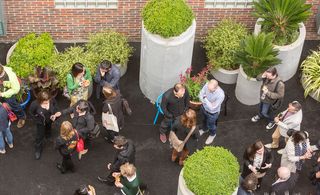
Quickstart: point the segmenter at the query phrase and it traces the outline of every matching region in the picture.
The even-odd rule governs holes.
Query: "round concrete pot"
[[[260,90],[262,83],[262,81],[258,81],[254,78],[249,78],[243,70],[242,66],[240,66],[236,84],[235,93],[236,97],[242,104],[249,105],[255,105],[259,103],[260,101]]]
[[[277,57],[282,61],[280,65],[275,66],[281,79],[284,81],[286,81],[293,77],[297,71],[304,43],[306,35],[306,29],[303,23],[299,23],[299,31],[300,33],[298,39],[294,42],[289,45],[281,46],[275,46],[275,48],[279,50],[279,54]],[[257,22],[264,20],[260,18],[259,18],[256,23],[255,25],[254,34],[257,34],[261,32],[261,25]]]
[[[220,68],[217,70],[211,71],[211,73],[216,80],[225,84],[234,84],[236,83],[239,71],[239,69],[233,70],[228,70],[221,68]]]
[[[127,63],[123,65],[119,64],[114,64],[120,69],[121,77],[126,73],[127,69]]]
[[[315,93],[313,92],[312,92],[308,94],[310,97],[319,102],[320,102],[320,97],[317,97]],[[305,89],[306,85],[304,83],[305,76],[302,74],[301,79],[301,81],[300,79],[303,88]]]
[[[170,88],[172,88],[174,84],[180,81],[179,75],[185,72],[185,70],[191,66],[192,57],[195,34],[196,24],[195,19],[191,26],[183,33],[180,36],[168,38],[166,39],[158,35],[152,34],[146,30],[142,22],[141,52],[140,67],[139,85],[142,92],[145,96],[153,102],[155,102],[158,96],[162,93]]]

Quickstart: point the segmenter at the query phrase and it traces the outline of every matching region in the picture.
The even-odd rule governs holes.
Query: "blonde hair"
[[[67,140],[71,139],[74,134],[73,128],[72,124],[68,121],[64,121],[61,125],[60,130],[60,135],[63,139]]]
[[[136,167],[132,164],[126,163],[122,165],[121,164],[120,169],[121,175],[128,177],[132,177],[136,172]]]

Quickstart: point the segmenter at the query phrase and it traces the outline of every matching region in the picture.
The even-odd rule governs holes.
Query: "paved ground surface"
[[[38,161],[34,160],[33,145],[35,126],[29,118],[24,129],[18,129],[13,126],[14,142],[15,146],[13,150],[8,150],[7,155],[0,155],[0,194],[26,195],[70,195],[81,184],[90,184],[96,187],[97,194],[112,194],[118,190],[116,188],[107,186],[98,182],[96,176],[106,174],[106,163],[112,160],[114,151],[111,145],[106,143],[102,136],[92,142],[87,153],[80,162],[75,157],[76,173],[61,175],[55,167],[56,162],[61,160],[59,154],[53,148],[53,139],[48,141],[44,149],[42,158]],[[121,78],[121,87],[123,95],[130,101],[134,115],[125,119],[125,127],[121,133],[134,141],[136,145],[136,164],[149,188],[151,195],[176,195],[178,178],[181,167],[170,162],[171,149],[168,144],[162,144],[159,140],[158,129],[159,125],[153,126],[152,122],[156,111],[153,105],[144,97],[139,88],[139,77],[140,43],[131,43],[135,48],[135,52],[128,65],[128,71],[125,76]],[[222,87],[230,97],[228,104],[228,115],[220,117],[216,138],[213,145],[222,146],[231,150],[233,154],[237,156],[240,164],[242,165],[242,155],[245,147],[260,138],[266,143],[270,142],[272,131],[265,131],[266,122],[251,123],[250,119],[257,111],[257,106],[245,106],[238,102],[234,95],[235,85],[222,85]],[[284,108],[291,100],[298,100],[302,103],[304,115],[302,129],[308,130],[313,143],[320,138],[319,131],[319,124],[320,104],[312,99],[303,97],[303,91],[297,75],[286,83],[286,92]],[[303,194],[308,194],[314,189],[307,178],[312,162],[308,161],[305,165],[298,182],[295,192]],[[262,194],[267,191],[273,180],[276,168],[280,165],[280,156],[274,151],[275,160],[272,168],[263,181],[262,188],[257,194]],[[194,71],[199,71],[206,63],[205,54],[200,44],[195,44],[193,60]],[[320,43],[319,41],[306,41],[302,59],[306,57],[310,49],[315,49]],[[5,55],[11,44],[0,44],[0,62],[5,64]],[[59,95],[58,100],[60,108],[68,107],[68,101]],[[58,127],[62,120],[59,120],[52,131],[55,138],[58,134]],[[101,102],[91,98],[97,109],[101,113]],[[63,50],[69,44],[57,44],[59,51]],[[206,137],[202,137],[199,141],[199,148],[203,147]],[[95,117],[98,122],[102,121],[99,114]]]

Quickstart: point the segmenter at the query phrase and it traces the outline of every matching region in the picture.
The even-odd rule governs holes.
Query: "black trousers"
[[[63,173],[64,173],[69,170],[70,171],[74,172],[74,166],[71,156],[71,154],[61,154],[62,156],[61,171]]]
[[[164,117],[164,118],[161,123],[160,125],[159,132],[160,130],[160,134],[165,134],[170,131],[172,125],[175,119],[171,119]]]
[[[46,123],[45,125],[43,124],[37,124],[36,134],[35,147],[35,151],[38,152],[42,152],[42,148],[44,143],[45,138],[49,138],[51,135],[51,123]]]
[[[114,139],[114,137],[119,135],[119,133],[112,130],[110,130],[106,129],[106,136],[111,143]]]

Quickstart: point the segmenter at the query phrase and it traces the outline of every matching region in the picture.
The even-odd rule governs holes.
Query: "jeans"
[[[203,126],[203,130],[206,131],[204,130],[209,130],[211,136],[214,136],[216,133],[217,123],[216,123],[219,116],[219,113],[221,112],[212,113],[214,114],[209,113],[205,110],[203,106],[201,106],[201,112],[203,115],[203,122],[202,120]]]
[[[12,97],[4,99],[6,103],[7,102],[8,103],[11,108],[11,109],[16,115],[18,119],[25,119],[26,117],[26,115],[20,104],[17,100],[15,96],[12,96]]]
[[[259,107],[259,112],[258,114],[260,118],[266,118],[268,122],[270,122],[274,120],[274,117],[273,116],[270,107],[271,109],[271,104],[267,103],[260,102]]]
[[[13,144],[13,138],[10,128],[10,126],[7,127],[9,128],[2,130],[4,131],[0,131],[0,150],[4,150],[5,148],[5,139],[7,139],[8,144]]]

